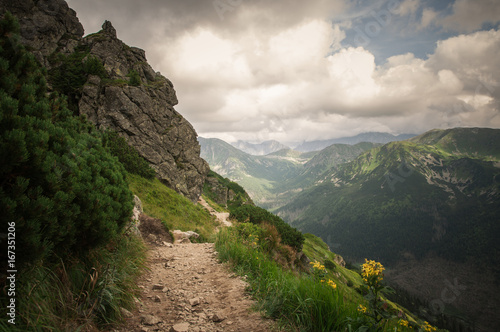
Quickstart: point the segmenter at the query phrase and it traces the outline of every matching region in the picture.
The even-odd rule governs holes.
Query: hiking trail
[[[252,309],[255,303],[246,293],[245,289],[248,285],[242,278],[232,273],[227,265],[219,263],[213,243],[190,243],[172,244],[162,240],[157,234],[151,238],[151,234],[144,237],[149,247],[148,270],[138,281],[141,294],[134,312],[129,312],[123,309],[123,315],[127,317],[124,325],[116,331],[127,331],[147,332],[158,331],[181,332],[249,331],[262,332],[272,330],[273,322]],[[229,213],[216,213],[205,201],[199,202],[217,217],[223,227],[232,226],[228,219]]]

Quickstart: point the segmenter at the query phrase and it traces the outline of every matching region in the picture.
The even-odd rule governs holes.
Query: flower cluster
[[[256,235],[250,234],[248,240],[251,246],[255,248],[257,247],[259,242],[259,238],[258,235]]]
[[[327,271],[324,265],[317,261],[313,261],[315,262],[310,262],[310,263],[313,267],[312,273],[314,277],[317,281],[324,282],[324,280],[323,280],[326,276],[327,275]]]
[[[362,265],[362,273],[363,281],[367,284],[371,286],[373,286],[381,282],[383,278],[383,272],[385,269],[382,265],[381,263],[371,260],[365,259],[365,264]]]
[[[364,314],[367,313],[368,310],[367,307],[364,306],[360,304],[357,309],[359,312]]]
[[[310,262],[311,265],[313,265],[313,269],[318,270],[316,271],[326,272],[326,270],[325,266],[320,263],[321,262],[315,261],[314,262]]]
[[[337,284],[332,280],[330,279],[329,278],[327,282],[325,279],[321,279],[320,281],[321,283],[325,283],[325,281],[327,285],[334,289],[338,288],[337,287]]]
[[[425,332],[432,332],[437,330],[437,328],[431,325],[426,321],[425,320],[423,327],[422,325],[422,330]]]
[[[335,289],[337,288],[337,284],[333,281],[330,279],[329,279],[327,283],[327,286],[328,284],[331,288]]]

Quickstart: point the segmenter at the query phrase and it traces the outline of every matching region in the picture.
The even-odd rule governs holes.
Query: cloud
[[[500,21],[500,7],[497,0],[456,0],[452,8],[452,14],[444,18],[441,22],[442,26],[447,29],[460,32],[470,32],[478,30],[482,28],[483,24],[488,23],[496,23]]]
[[[438,42],[428,58],[419,58],[412,53],[399,54],[377,62],[374,53],[367,48],[343,46],[347,31],[359,17],[347,11],[357,9],[340,1],[319,0],[307,1],[220,0],[231,7],[214,7],[214,1],[175,0],[147,0],[138,5],[135,0],[70,0],[69,4],[76,9],[89,32],[98,30],[104,19],[112,20],[119,37],[131,45],[142,47],[154,69],[160,71],[173,82],[179,99],[177,110],[190,121],[201,136],[222,138],[231,142],[238,139],[259,140],[275,139],[287,142],[347,136],[367,131],[406,132],[419,133],[429,129],[456,126],[487,126],[500,127],[499,105],[500,97],[500,64],[497,59],[500,52],[500,34],[499,30],[483,31],[446,38]],[[377,2],[365,10],[364,15],[374,22],[385,17],[376,15],[382,12],[391,14],[391,22],[381,34],[400,26],[398,19],[409,18],[422,29],[438,25],[441,13],[425,7],[417,0],[398,1],[399,6],[388,8],[386,2]],[[453,7],[453,13],[445,24],[451,26],[467,2],[460,0]],[[487,16],[479,15],[477,22],[487,22]]]
[[[400,3],[398,7],[393,12],[401,16],[406,16],[415,14],[418,9],[420,6],[420,0],[405,0]]]
[[[420,29],[424,29],[436,24],[436,20],[438,19],[438,13],[432,9],[428,8],[424,8],[422,14],[421,22],[419,28],[418,26],[419,31]]]

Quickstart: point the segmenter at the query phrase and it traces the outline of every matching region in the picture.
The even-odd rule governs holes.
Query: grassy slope
[[[128,179],[131,191],[141,199],[145,213],[151,216],[162,220],[170,230],[178,229],[182,231],[194,231],[200,234],[202,240],[208,240],[212,238],[216,226],[218,225],[214,217],[209,214],[208,211],[199,205],[193,203],[188,199],[180,195],[173,190],[162,184],[158,179],[148,180],[135,175],[129,174]]]

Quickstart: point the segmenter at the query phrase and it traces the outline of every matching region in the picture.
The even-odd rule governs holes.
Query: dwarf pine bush
[[[16,233],[22,235],[17,238],[17,262],[24,264],[43,258],[63,257],[71,253],[79,254],[106,243],[119,233],[131,214],[132,206],[132,195],[123,176],[125,172],[122,165],[103,147],[100,134],[83,118],[73,116],[64,99],[56,95],[47,96],[45,74],[34,58],[18,41],[19,26],[14,17],[7,13],[0,24],[0,202],[0,213],[3,219],[15,223]]]

